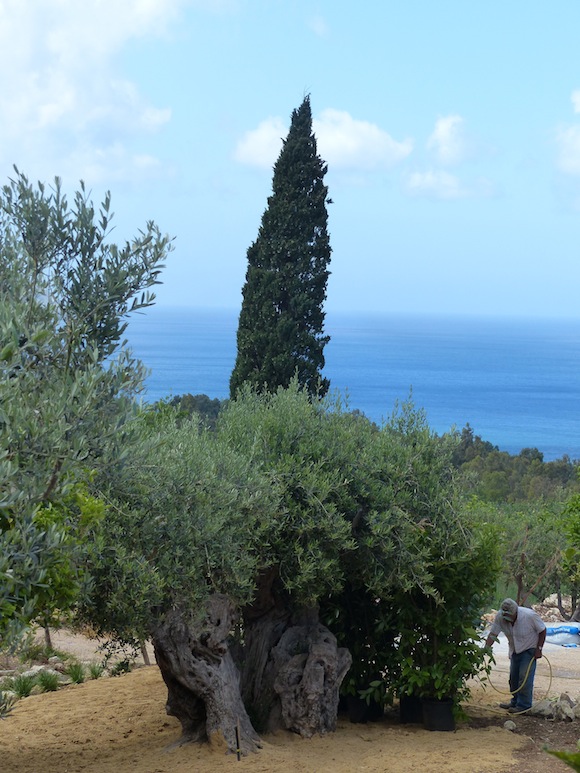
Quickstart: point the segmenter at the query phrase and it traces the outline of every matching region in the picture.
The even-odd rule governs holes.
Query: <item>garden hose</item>
[[[535,660],[530,660],[524,679],[518,689],[514,691],[505,692],[496,688],[488,675],[487,680],[492,688],[494,690],[501,695],[514,695],[523,689],[529,677],[532,664]],[[551,687],[553,679],[553,674],[551,662],[544,654],[542,659],[546,661],[549,669],[549,682],[544,696],[539,700],[533,703],[531,708],[543,700],[548,697]],[[496,709],[478,704],[467,704],[495,713],[501,713],[503,716],[503,711],[501,712]],[[523,709],[525,710],[510,713],[514,716],[528,712],[531,709]],[[479,680],[483,685],[483,679]]]

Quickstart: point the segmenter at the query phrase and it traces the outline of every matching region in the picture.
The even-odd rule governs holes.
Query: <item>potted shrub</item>
[[[341,705],[348,713],[350,721],[354,723],[363,723],[380,719],[384,714],[385,706],[393,704],[391,669],[396,666],[395,630],[393,626],[391,610],[364,588],[353,587],[348,582],[343,593],[327,603],[323,611],[323,619],[335,634],[340,645],[349,649],[353,662],[341,686]]]
[[[497,567],[497,554],[492,533],[485,530],[463,534],[463,540],[456,539],[452,551],[444,548],[431,564],[431,587],[409,591],[397,598],[397,617],[399,624],[398,658],[399,664],[399,694],[419,696],[422,700],[424,724],[430,729],[454,729],[453,717],[461,701],[469,696],[468,680],[482,671],[489,672],[490,664],[486,664],[486,653],[482,646],[478,629],[481,624],[481,615],[495,582]],[[431,717],[441,713],[443,727],[437,727],[438,720]],[[439,552],[435,542],[430,548],[435,555]]]

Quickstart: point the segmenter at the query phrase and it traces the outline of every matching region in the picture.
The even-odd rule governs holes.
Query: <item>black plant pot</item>
[[[425,729],[432,731],[453,731],[456,729],[453,711],[453,699],[428,699],[424,698],[422,702],[423,718],[423,722]]]
[[[423,717],[422,700],[419,696],[402,694],[400,697],[399,702],[399,714],[401,724],[419,724],[423,722]]]
[[[364,723],[378,721],[384,714],[383,707],[374,701],[367,704],[365,700],[359,697],[349,695],[347,698],[347,706],[349,719],[351,723]]]

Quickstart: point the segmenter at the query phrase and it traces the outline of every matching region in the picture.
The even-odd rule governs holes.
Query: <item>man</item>
[[[520,606],[512,599],[508,598],[502,602],[485,643],[486,648],[491,648],[493,642],[498,640],[498,635],[501,631],[506,635],[509,645],[510,666],[509,685],[512,696],[511,702],[500,703],[500,707],[506,709],[511,713],[519,713],[531,708],[533,701],[533,685],[537,659],[542,658],[542,651],[546,635],[546,627],[538,614],[531,609]]]

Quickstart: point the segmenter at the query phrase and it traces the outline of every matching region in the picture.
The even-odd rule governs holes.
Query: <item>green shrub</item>
[[[35,662],[47,662],[49,657],[53,654],[52,650],[49,650],[43,643],[27,640],[18,652],[18,658],[21,663]]]
[[[129,673],[131,671],[133,666],[133,662],[128,659],[124,659],[115,664],[112,668],[110,672],[111,676],[118,676],[125,673]]]
[[[70,677],[73,683],[80,684],[85,681],[85,669],[82,663],[75,662],[71,662],[68,666],[66,670],[66,674]]]
[[[104,667],[102,663],[96,662],[91,662],[88,667],[89,675],[92,680],[97,679],[102,676],[104,671]]]
[[[6,718],[13,708],[16,702],[16,698],[13,693],[5,691],[0,690],[0,720]]]
[[[59,676],[57,672],[43,670],[38,673],[37,682],[43,692],[57,691],[59,687]]]
[[[12,680],[12,684],[10,689],[20,698],[28,697],[37,682],[36,676],[21,674],[16,676]]]

